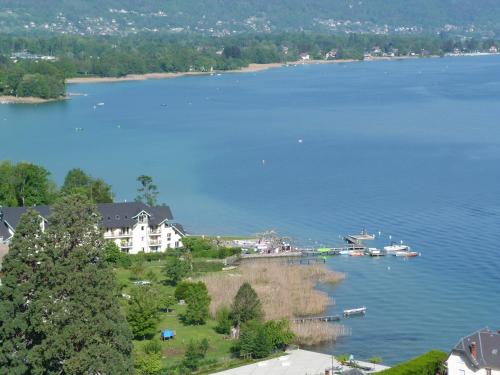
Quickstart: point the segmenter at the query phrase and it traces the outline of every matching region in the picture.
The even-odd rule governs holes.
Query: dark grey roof
[[[20,218],[29,208],[33,208],[35,210],[45,219],[49,216],[50,210],[50,206],[37,206],[35,207],[4,207],[0,208],[2,212],[2,222],[7,224],[14,229],[16,228],[19,222]]]
[[[181,224],[177,223],[173,223],[172,226],[181,236],[186,236],[186,232],[184,228]]]
[[[167,206],[158,206],[152,207],[139,202],[127,202],[125,203],[112,203],[98,204],[97,207],[103,219],[102,225],[107,228],[111,228],[128,227],[133,226],[136,221],[137,220],[133,218],[142,211],[144,211],[150,215],[149,219],[149,223],[154,226],[159,224],[165,220],[172,220],[173,218],[170,208]]]
[[[474,367],[479,369],[484,368],[489,368],[497,370],[500,370],[500,334],[497,332],[493,332],[488,329],[483,329],[461,339],[455,346],[452,351],[459,353]],[[476,344],[477,352],[476,359],[472,356],[470,348],[473,342]]]
[[[0,238],[4,239],[2,240],[7,240],[9,237],[10,239],[10,233],[7,227],[7,224],[4,222],[0,220]]]
[[[173,218],[170,208],[167,206],[159,206],[151,207],[145,204],[138,202],[127,202],[123,203],[114,203],[98,204],[97,208],[102,217],[102,226],[106,228],[114,228],[129,227],[134,225],[136,221],[135,216],[144,210],[149,216],[149,221],[150,225],[157,225],[166,220],[172,220]],[[2,236],[3,230],[1,227],[7,223],[15,230],[18,224],[21,215],[27,211],[28,207],[2,207],[1,209],[3,216],[0,227],[0,236]],[[50,214],[50,206],[37,206],[32,208],[39,212],[43,218],[47,219]]]

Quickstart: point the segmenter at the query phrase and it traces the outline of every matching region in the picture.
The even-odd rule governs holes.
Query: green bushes
[[[183,244],[185,249],[190,251],[194,258],[202,258],[223,259],[235,255],[241,254],[241,248],[233,247],[227,247],[219,246],[212,240],[207,238],[195,237],[185,237],[183,240]]]
[[[268,356],[276,350],[282,350],[293,341],[294,335],[289,326],[289,322],[285,320],[279,321],[270,321],[263,323],[256,321],[252,321],[241,325],[240,338],[233,350],[241,357],[249,358],[264,358]]]
[[[441,371],[443,363],[446,359],[448,355],[444,352],[435,350],[432,351],[398,365],[390,369],[381,372],[378,374],[389,375],[433,375],[442,373]]]

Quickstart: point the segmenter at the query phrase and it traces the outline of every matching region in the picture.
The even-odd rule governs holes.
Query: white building
[[[115,242],[122,251],[130,254],[158,252],[181,247],[182,243],[182,238],[185,234],[181,225],[172,222],[173,218],[170,208],[166,206],[159,206],[153,207],[136,202],[116,203],[98,204],[97,208],[102,218],[101,225],[104,231],[104,238]],[[21,215],[29,208],[23,207],[0,207],[0,242],[8,243],[14,234]],[[38,206],[33,208],[40,214],[42,231],[47,227],[50,210],[50,206]]]
[[[452,350],[447,361],[448,375],[500,375],[500,333],[491,331],[487,329],[483,329],[461,339]]]

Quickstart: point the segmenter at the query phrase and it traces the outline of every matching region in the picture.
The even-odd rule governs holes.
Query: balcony
[[[161,233],[160,229],[149,229],[148,232],[149,235],[161,235]]]
[[[149,246],[157,246],[161,245],[161,241],[159,240],[150,240],[148,243]]]
[[[116,232],[105,232],[104,235],[105,238],[117,238],[128,237],[132,237],[132,231],[120,231]]]
[[[132,248],[133,245],[132,242],[122,242],[121,244],[120,242],[120,246],[123,250],[123,248]]]

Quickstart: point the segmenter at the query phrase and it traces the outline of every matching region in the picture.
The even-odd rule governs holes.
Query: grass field
[[[184,325],[178,318],[185,310],[187,306],[178,304],[172,307],[173,311],[161,313],[154,339],[160,339],[160,332],[164,329],[170,329],[174,331],[176,335],[175,339],[162,342],[162,351],[166,367],[170,367],[183,358],[187,346],[191,340],[199,341],[206,338],[209,343],[209,347],[206,357],[207,360],[216,360],[218,364],[211,367],[214,369],[218,369],[246,363],[242,360],[231,357],[231,348],[234,342],[228,339],[223,335],[216,333],[214,329],[216,322],[210,318],[205,325],[195,326]],[[175,287],[169,285],[164,282],[165,278],[162,273],[162,266],[163,262],[158,261],[146,262],[140,267],[133,266],[129,269],[119,268],[115,269],[118,283],[122,286],[122,293],[128,294],[135,280],[145,280],[150,281],[162,291],[167,294],[174,295]],[[134,348],[140,351],[149,340],[134,340]],[[124,311],[126,308],[126,301],[124,297],[123,301]],[[199,262],[203,262],[203,260],[195,260]]]

